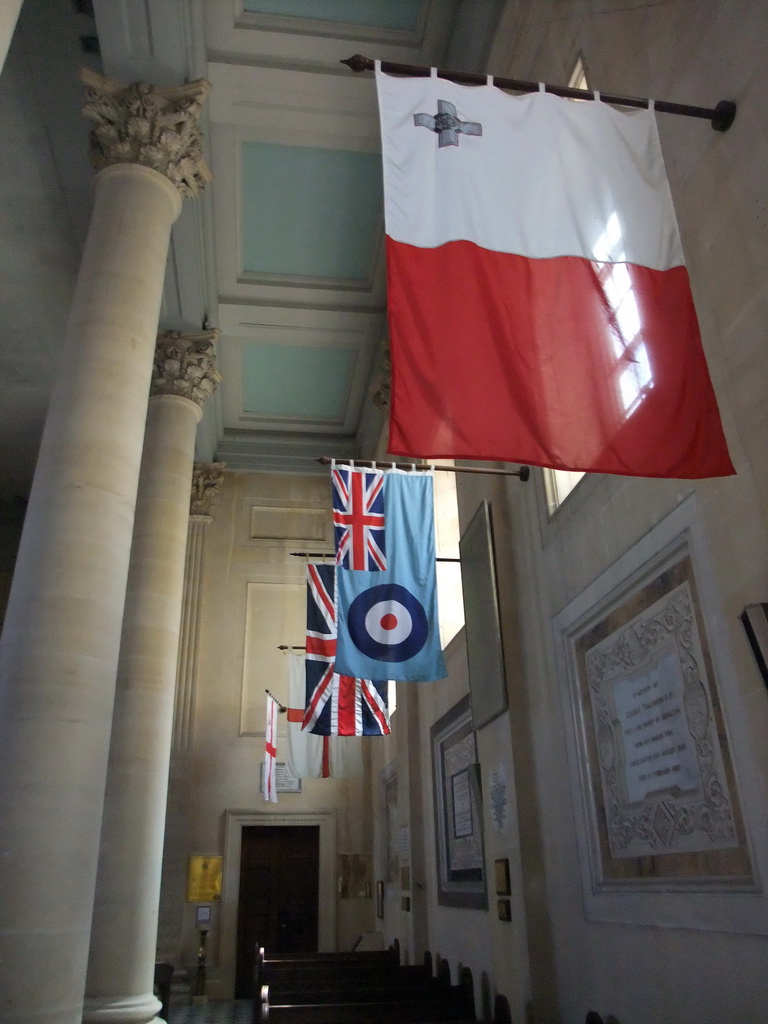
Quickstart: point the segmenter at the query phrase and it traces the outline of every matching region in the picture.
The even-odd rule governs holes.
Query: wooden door
[[[253,998],[253,977],[256,945],[264,946],[267,955],[318,951],[319,883],[319,826],[243,826],[242,833],[240,883],[238,911],[235,998]]]

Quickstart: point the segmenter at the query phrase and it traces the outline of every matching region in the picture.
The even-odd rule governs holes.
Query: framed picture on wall
[[[468,695],[434,724],[431,731],[433,771],[438,892],[438,902],[443,905],[486,909],[488,905],[485,872],[481,786],[470,700]]]
[[[477,730],[502,713],[508,707],[501,634],[490,502],[483,500],[460,538],[460,553],[466,639],[473,721]]]

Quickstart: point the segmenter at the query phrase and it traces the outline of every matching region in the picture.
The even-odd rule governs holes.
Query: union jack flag
[[[333,466],[332,473],[333,516],[336,550],[336,564],[345,569],[383,571],[387,569],[385,542],[384,501],[384,474],[380,471]]]
[[[337,635],[334,599],[336,567],[329,564],[309,564],[307,569],[306,707],[302,728],[316,734],[345,736],[390,734],[390,727],[387,700],[387,682],[378,682],[338,675],[335,670],[336,639]]]

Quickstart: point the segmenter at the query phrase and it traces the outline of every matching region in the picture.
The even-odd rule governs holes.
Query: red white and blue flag
[[[385,571],[387,567],[385,540],[384,503],[383,492],[384,476],[382,471],[333,466],[332,472],[333,516],[336,551],[336,564],[346,569],[377,571]]]
[[[307,568],[306,708],[302,728],[318,735],[345,736],[384,735],[390,732],[386,681],[374,681],[337,674],[335,670],[337,638],[335,603],[334,604],[336,567],[329,564],[309,564]]]

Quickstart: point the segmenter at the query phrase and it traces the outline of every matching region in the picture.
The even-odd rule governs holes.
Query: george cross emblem
[[[438,141],[439,149],[448,146],[459,146],[459,134],[482,136],[482,126],[479,122],[461,121],[458,117],[455,105],[448,101],[438,99],[438,112],[435,116],[423,113],[414,114],[414,125],[425,127],[438,134]]]

